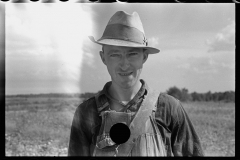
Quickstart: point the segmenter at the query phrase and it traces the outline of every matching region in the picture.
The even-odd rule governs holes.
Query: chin
[[[129,84],[122,84],[122,86],[121,84],[122,88],[127,89],[129,89],[133,87],[135,85]]]
[[[120,85],[123,87],[121,88],[127,89],[131,88],[136,85],[137,81],[137,79],[132,79],[134,80],[124,81],[120,82]]]

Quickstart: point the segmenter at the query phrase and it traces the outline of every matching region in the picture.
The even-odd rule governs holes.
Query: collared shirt
[[[168,156],[203,156],[203,151],[201,145],[200,140],[192,124],[180,101],[171,96],[164,94],[163,96],[159,96],[157,106],[156,112],[152,113],[154,114],[156,124],[162,136],[164,144],[165,144]],[[107,91],[109,86],[110,86],[111,82],[108,82],[100,93],[97,100],[93,97],[84,102],[78,106],[75,112],[73,119],[71,130],[68,152],[68,156],[91,156],[92,150],[92,146],[96,146],[96,138],[98,134],[101,124],[101,118],[97,109],[96,103],[102,104],[102,109],[108,109],[105,104],[109,102],[109,98],[111,98]],[[133,113],[133,116],[137,112],[142,102],[143,96],[149,89],[145,81],[141,80],[142,86],[139,91],[131,101],[124,107],[125,111],[129,111]]]
[[[133,99],[128,102],[127,104],[123,104],[122,102],[115,99],[108,93],[108,90],[111,85],[112,82],[107,82],[104,87],[102,91],[100,91],[99,96],[98,102],[99,101],[101,101],[102,104],[108,103],[109,105],[110,100],[117,102],[125,107],[120,111],[123,112],[132,112],[132,114],[135,115],[139,108],[142,102],[144,94],[145,95],[146,95],[148,88],[147,84],[141,79],[140,78],[141,85],[142,83],[141,87],[137,93],[133,98]],[[131,117],[133,118],[135,116]],[[106,109],[108,109],[107,107]]]

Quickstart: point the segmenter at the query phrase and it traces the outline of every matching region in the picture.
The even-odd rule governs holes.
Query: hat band
[[[103,35],[98,41],[105,39],[113,39],[129,41],[133,42],[147,46],[147,39],[145,37],[144,33],[135,28],[120,24],[112,24],[107,26],[103,34]]]

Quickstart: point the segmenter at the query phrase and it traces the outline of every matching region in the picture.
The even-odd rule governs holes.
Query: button
[[[136,140],[134,137],[132,141],[134,144]]]

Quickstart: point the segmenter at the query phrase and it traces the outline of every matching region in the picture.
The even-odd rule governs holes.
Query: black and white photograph
[[[124,157],[173,157],[177,156],[204,157],[235,157],[235,152],[235,36],[235,4],[207,3],[174,3],[125,3],[121,2],[111,3],[48,3],[33,2],[29,3],[5,3],[5,156],[61,156]]]

